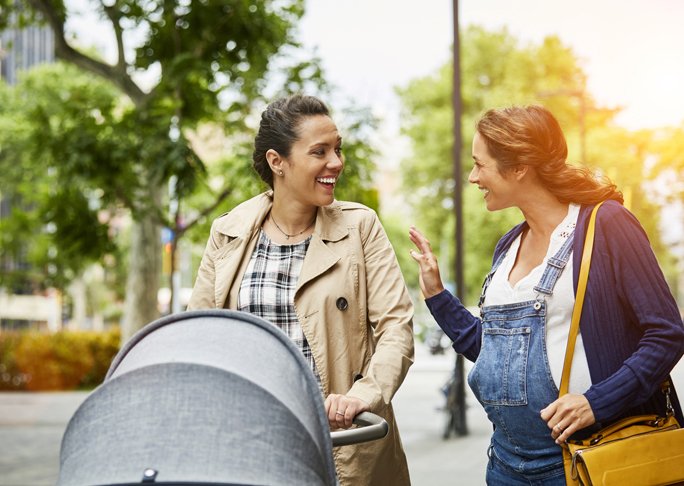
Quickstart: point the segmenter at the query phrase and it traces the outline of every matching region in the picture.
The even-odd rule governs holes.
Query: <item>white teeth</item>
[[[328,177],[324,178],[317,178],[317,181],[328,184],[335,184],[336,180],[335,178],[331,177]]]

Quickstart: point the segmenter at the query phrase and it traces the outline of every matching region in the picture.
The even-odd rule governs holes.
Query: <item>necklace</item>
[[[316,219],[315,215],[311,222],[306,228],[299,232],[294,234],[289,234],[282,230],[275,220],[272,213],[271,213],[270,217],[276,227],[286,238],[288,240],[291,238],[296,237],[303,234],[305,232],[312,227],[315,222]]]

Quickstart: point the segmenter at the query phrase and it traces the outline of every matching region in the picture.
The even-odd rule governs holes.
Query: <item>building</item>
[[[0,33],[0,77],[10,84],[16,84],[18,76],[21,72],[41,63],[54,62],[55,56],[54,37],[50,28],[46,26],[32,26],[20,29],[8,29]]]
[[[43,26],[32,26],[20,29],[10,28],[0,33],[0,78],[10,84],[15,84],[21,72],[42,63],[53,62],[55,58],[54,37],[49,27]],[[26,289],[11,289],[11,293],[5,289],[0,289],[0,327],[24,327],[34,322],[44,323],[50,331],[61,328],[61,301],[57,292],[46,295],[26,295]],[[9,272],[24,268],[28,265],[22,251],[0,257],[0,271]],[[22,203],[10,194],[0,192],[0,219],[6,217],[14,206]]]

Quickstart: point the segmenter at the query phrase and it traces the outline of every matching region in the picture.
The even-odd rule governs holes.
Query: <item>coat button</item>
[[[343,297],[339,297],[336,301],[336,305],[339,310],[344,311],[348,308],[348,301]]]

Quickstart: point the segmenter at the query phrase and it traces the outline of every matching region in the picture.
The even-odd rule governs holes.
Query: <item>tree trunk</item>
[[[151,216],[143,216],[133,223],[131,229],[131,241],[126,288],[126,293],[122,323],[122,343],[126,342],[136,331],[159,317],[159,312],[157,306],[157,295],[159,287],[159,278],[161,267],[161,254],[160,229],[156,220]]]

